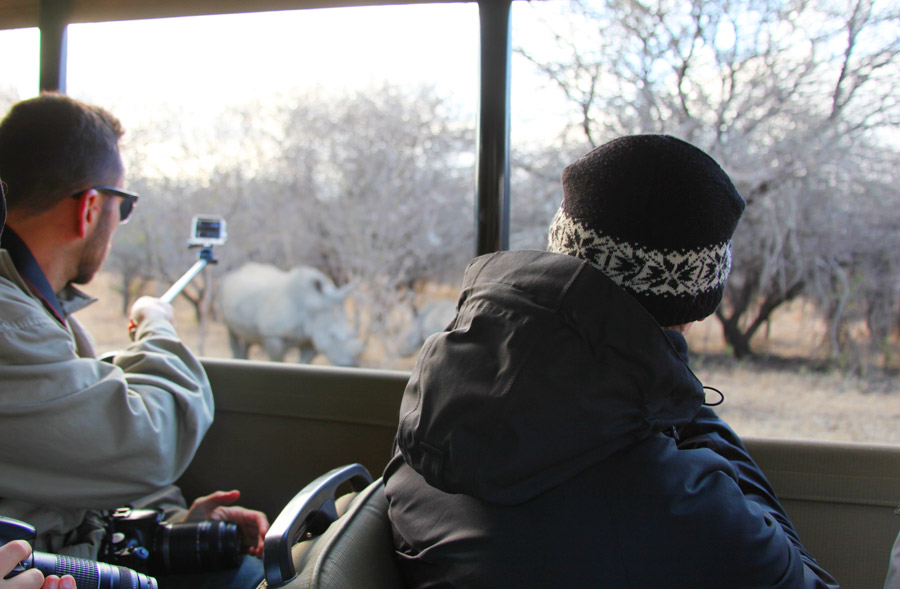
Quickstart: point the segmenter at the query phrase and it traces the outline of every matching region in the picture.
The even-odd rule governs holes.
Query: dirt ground
[[[740,435],[849,441],[877,444],[900,444],[900,377],[877,369],[869,370],[865,376],[820,370],[815,363],[804,359],[822,340],[823,326],[800,304],[776,316],[768,335],[753,344],[761,357],[747,361],[736,361],[725,353],[718,321],[711,319],[695,325],[687,337],[691,345],[693,369],[702,382],[723,392],[726,401],[716,410]],[[100,352],[114,350],[127,344],[126,318],[121,315],[121,298],[109,289],[108,277],[102,274],[84,289],[102,300],[77,315],[93,334]],[[183,299],[175,301],[177,327],[185,342],[201,356],[231,357],[225,329],[221,323],[212,323],[201,333],[189,304]],[[407,370],[412,368],[415,358],[388,359],[376,342],[368,346],[361,361],[364,366]],[[250,359],[266,360],[260,349],[253,348]],[[286,361],[297,361],[297,352],[291,351]],[[324,358],[317,357],[313,363],[328,364]]]

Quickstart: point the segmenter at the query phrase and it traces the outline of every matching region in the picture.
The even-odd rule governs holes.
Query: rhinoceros
[[[421,310],[416,312],[407,331],[400,339],[399,352],[401,356],[408,356],[418,351],[428,336],[444,330],[453,320],[456,314],[456,302],[449,300],[435,300],[425,305]]]
[[[350,285],[338,289],[330,279],[317,269],[301,265],[285,272],[273,266],[256,263],[249,263],[225,276],[222,280],[218,299],[224,322],[227,326],[232,352],[235,358],[247,358],[250,345],[260,343],[271,361],[282,361],[288,349],[299,346],[301,363],[309,363],[317,353],[322,353],[334,365],[356,366],[364,345],[355,336],[344,315],[343,304]]]

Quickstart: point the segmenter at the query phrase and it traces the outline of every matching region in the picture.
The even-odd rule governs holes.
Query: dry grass
[[[739,434],[744,435],[818,439],[875,443],[900,444],[900,392],[896,378],[884,377],[863,380],[834,372],[822,373],[803,368],[775,367],[764,368],[762,363],[706,362],[701,360],[695,371],[704,383],[722,391],[727,399],[717,411]]]
[[[740,435],[804,438],[900,445],[900,378],[874,369],[864,377],[817,369],[815,363],[804,359],[821,343],[824,328],[808,310],[798,304],[778,314],[769,333],[754,344],[761,357],[752,361],[738,362],[725,353],[718,321],[709,320],[696,325],[689,334],[695,372],[704,383],[722,391],[727,399],[717,410]],[[102,301],[79,313],[78,317],[93,334],[100,352],[117,349],[127,344],[126,319],[120,314],[121,298],[109,289],[109,277],[102,274],[84,289]],[[211,323],[202,334],[189,303],[180,298],[175,304],[177,328],[184,339],[200,356],[230,357],[225,328],[221,323]],[[386,359],[383,344],[371,341],[362,359],[362,365],[409,370],[415,358]],[[265,360],[261,350],[253,348],[251,359]],[[296,361],[297,353],[293,350],[286,361]],[[323,357],[317,357],[313,363],[327,364]]]
[[[815,360],[825,333],[825,325],[804,305],[796,303],[778,313],[768,333],[754,340],[754,348],[760,356],[751,360],[737,361],[726,353],[718,321],[708,320],[695,325],[688,337],[694,354],[693,367],[701,381],[722,391],[726,401],[716,410],[741,435],[850,441],[880,444],[900,444],[900,381],[895,374],[874,367],[864,376],[823,369],[821,361]]]

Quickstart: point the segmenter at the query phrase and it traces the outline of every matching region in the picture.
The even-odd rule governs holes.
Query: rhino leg
[[[238,337],[235,333],[228,329],[229,342],[233,357],[237,359],[248,359],[249,348],[249,344]]]
[[[270,361],[277,362],[282,362],[287,351],[287,347],[281,338],[273,337],[268,337],[263,339],[263,347]]]
[[[300,347],[299,363],[307,364],[311,363],[316,354],[315,348],[309,345],[305,345]]]

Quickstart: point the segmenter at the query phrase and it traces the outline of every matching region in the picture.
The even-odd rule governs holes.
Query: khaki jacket
[[[35,549],[94,559],[101,536],[96,510],[113,509],[135,501],[173,483],[185,470],[214,418],[214,403],[211,388],[202,365],[178,339],[172,324],[162,319],[147,320],[134,335],[134,342],[117,354],[111,363],[96,359],[90,335],[70,316],[65,327],[46,308],[16,270],[8,253],[0,248],[0,514],[33,524],[37,530]],[[69,312],[92,301],[71,287],[59,295],[65,311]]]

